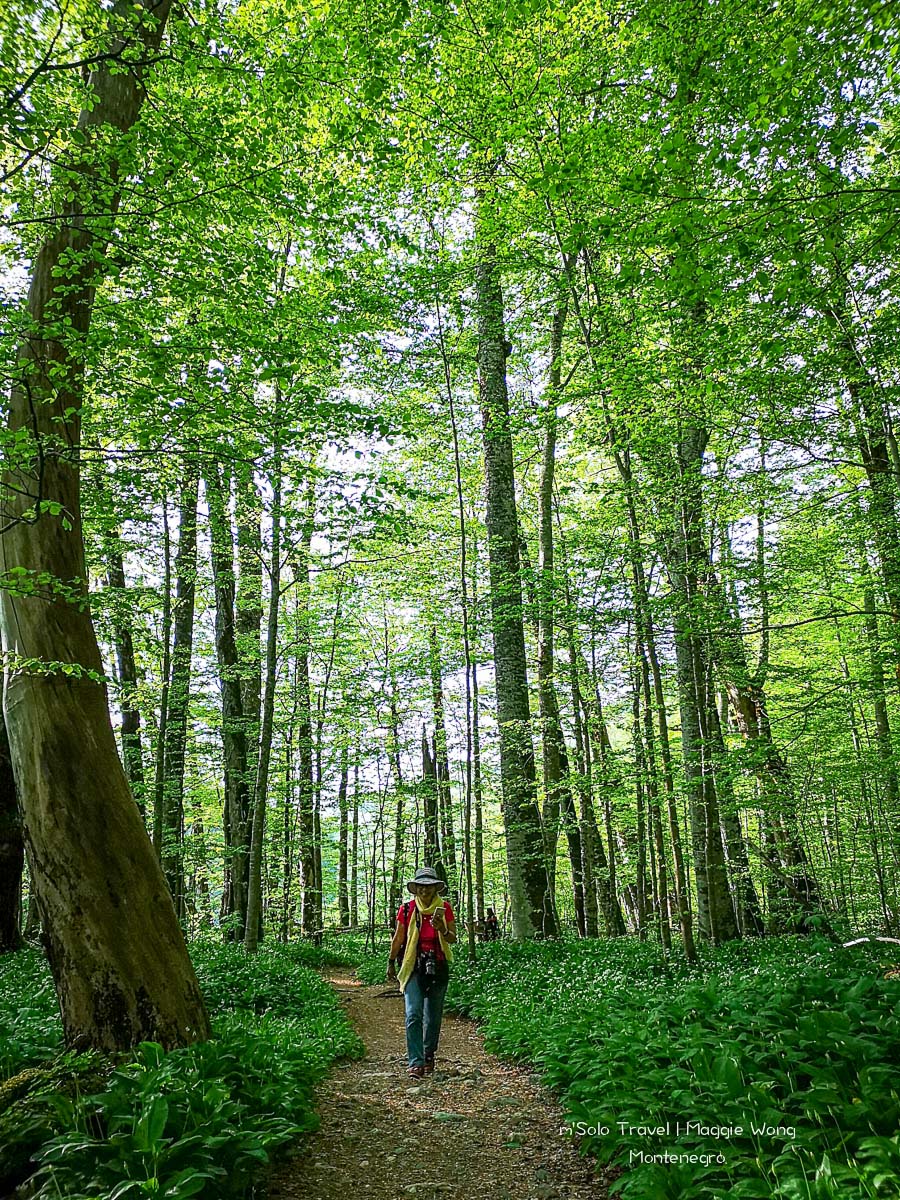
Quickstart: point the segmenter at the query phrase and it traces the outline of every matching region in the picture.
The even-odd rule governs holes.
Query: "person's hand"
[[[442,932],[446,932],[445,910],[441,905],[435,912],[432,917],[432,923]]]
[[[393,959],[388,963],[387,976],[388,981],[397,981],[397,976],[396,965]]]

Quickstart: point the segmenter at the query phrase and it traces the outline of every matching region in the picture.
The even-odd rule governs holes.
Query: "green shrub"
[[[499,1053],[534,1064],[563,1097],[572,1130],[587,1131],[582,1148],[626,1169],[617,1186],[623,1195],[644,1200],[726,1196],[796,1200],[840,1196],[896,1197],[900,1119],[900,984],[881,978],[877,951],[789,939],[771,939],[708,951],[696,969],[677,957],[663,963],[654,947],[634,941],[500,944],[483,947],[475,968],[461,962],[453,976],[447,1004],[482,1021],[488,1045]],[[634,1156],[665,1153],[704,1156],[714,1161],[658,1163]],[[643,1126],[669,1129],[662,1136],[628,1131]],[[715,1137],[703,1131],[712,1126],[743,1130]],[[751,1132],[766,1125],[789,1131],[775,1136]]]
[[[334,952],[313,947],[266,946],[251,958],[240,947],[205,944],[194,946],[192,953],[213,1020],[214,1038],[209,1042],[167,1052],[147,1042],[116,1065],[96,1055],[64,1055],[55,1061],[43,1088],[26,1087],[6,1108],[9,1120],[7,1187],[38,1164],[31,1191],[36,1200],[58,1197],[223,1197],[244,1195],[259,1167],[281,1147],[315,1126],[311,1092],[336,1056],[361,1054],[363,1048],[330,988],[311,966],[335,961]],[[12,1020],[5,1031],[8,1062],[20,1067],[59,1045],[58,1014],[55,1030],[47,1020],[46,967],[38,956],[27,952],[0,963],[0,1007],[5,1023],[24,980],[34,986],[33,1020]],[[69,1077],[81,1086],[61,1086]],[[0,1130],[5,1116],[0,1098]]]

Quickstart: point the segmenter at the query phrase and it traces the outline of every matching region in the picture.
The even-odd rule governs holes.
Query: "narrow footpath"
[[[525,1069],[505,1064],[485,1051],[476,1023],[445,1012],[435,1075],[418,1082],[407,1078],[402,998],[395,985],[366,986],[333,970],[326,975],[338,991],[350,1019],[366,1045],[366,1058],[339,1064],[320,1085],[316,1096],[321,1128],[304,1140],[302,1151],[275,1169],[269,1183],[268,1200],[389,1200],[406,1195],[434,1196],[436,1200],[606,1200],[607,1183],[561,1131],[562,1113],[554,1097]]]

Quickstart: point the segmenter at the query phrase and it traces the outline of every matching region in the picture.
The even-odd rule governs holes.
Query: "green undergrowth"
[[[834,1196],[894,1200],[900,1193],[900,981],[884,978],[886,946],[839,949],[825,942],[785,938],[729,945],[708,953],[694,968],[675,955],[666,964],[655,947],[632,940],[517,944],[503,942],[480,948],[477,965],[456,964],[447,1005],[482,1022],[488,1047],[509,1058],[534,1065],[565,1102],[569,1135],[576,1134],[583,1149],[624,1170],[613,1187],[630,1200],[695,1200],[728,1196],[744,1200],[831,1200]]]
[[[55,996],[46,965],[37,951],[26,951],[0,959],[0,1087],[0,1196],[28,1178],[28,1197],[118,1200],[140,1197],[236,1197],[250,1194],[261,1166],[300,1134],[316,1127],[311,1091],[336,1057],[361,1055],[363,1049],[330,988],[314,968],[345,961],[334,946],[265,946],[252,958],[239,947],[207,943],[193,945],[192,955],[213,1021],[214,1036],[210,1042],[167,1052],[151,1042],[115,1062],[98,1054],[76,1054],[63,1050]]]

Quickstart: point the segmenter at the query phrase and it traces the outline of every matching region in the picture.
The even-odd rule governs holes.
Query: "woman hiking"
[[[430,867],[422,867],[406,885],[415,899],[402,904],[397,915],[397,923],[391,945],[387,976],[389,980],[398,979],[405,1003],[408,1073],[411,1078],[421,1078],[433,1072],[452,955],[451,945],[456,942],[455,917],[450,903],[440,898],[446,886]]]

